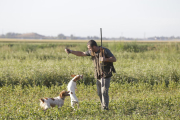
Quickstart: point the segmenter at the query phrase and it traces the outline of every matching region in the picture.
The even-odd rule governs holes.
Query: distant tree
[[[8,38],[17,38],[18,34],[19,35],[21,34],[15,33],[10,32],[5,35],[7,39]]]
[[[58,34],[58,37],[56,38],[61,39],[66,39],[66,36],[63,34]]]
[[[170,39],[175,39],[175,37],[173,36],[171,36]]]
[[[97,36],[93,36],[93,39],[101,39]]]
[[[5,38],[5,35],[3,33],[1,36],[0,34],[0,38]]]
[[[73,34],[70,35],[71,40],[75,39],[74,38]]]

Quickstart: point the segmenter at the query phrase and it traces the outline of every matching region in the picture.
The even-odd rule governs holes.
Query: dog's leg
[[[75,111],[74,104],[75,106],[75,102],[73,101],[71,101],[71,106]]]
[[[59,105],[58,108],[59,109],[64,105]]]
[[[44,111],[44,115],[45,114],[47,109],[42,110]]]

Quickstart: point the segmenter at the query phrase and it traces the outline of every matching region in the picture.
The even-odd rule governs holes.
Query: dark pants
[[[96,82],[98,95],[100,97],[102,109],[108,109],[109,101],[109,97],[108,93],[110,85],[110,81],[111,77],[107,78],[101,78],[100,80],[96,80],[98,81]]]

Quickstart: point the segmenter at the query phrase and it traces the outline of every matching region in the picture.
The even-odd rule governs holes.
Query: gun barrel
[[[100,28],[101,40],[101,48],[102,46],[102,28]]]

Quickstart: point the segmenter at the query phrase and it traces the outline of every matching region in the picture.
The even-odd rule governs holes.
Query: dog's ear
[[[40,98],[42,99],[39,99],[40,101],[44,103],[44,99]]]
[[[64,91],[60,92],[60,98],[64,97],[63,96],[63,92]]]
[[[60,98],[64,98],[65,96],[66,91],[64,90],[60,92]]]
[[[80,79],[80,76],[78,74],[74,79],[74,81],[76,81]]]
[[[71,77],[75,77],[77,75],[71,75]]]

